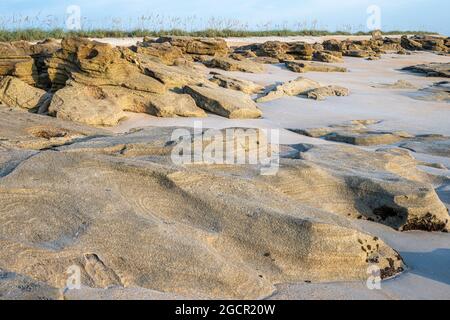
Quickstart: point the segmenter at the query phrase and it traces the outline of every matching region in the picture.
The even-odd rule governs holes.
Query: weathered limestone
[[[0,117],[1,121],[0,130],[0,151],[2,148],[13,149],[21,149],[36,150],[47,149],[76,141],[74,140],[85,138],[89,136],[107,136],[111,134],[101,129],[80,125],[70,121],[66,121],[47,116],[39,115],[28,112],[23,112],[17,109],[9,109],[0,105]],[[0,165],[0,177],[12,168]]]
[[[48,104],[51,97],[47,95],[45,91],[31,86],[25,82],[15,77],[7,76],[0,79],[0,102],[8,106],[13,108],[24,109],[37,112],[39,108],[46,108]]]
[[[164,85],[152,77],[147,76],[142,73],[137,65],[130,61],[133,57],[132,52],[127,49],[116,48],[108,44],[92,41],[80,38],[67,38],[62,40],[62,50],[55,53],[48,63],[50,80],[52,81],[54,91],[64,86],[68,79],[72,79],[79,83],[86,85],[103,86],[113,86],[124,87],[129,89],[155,93],[163,93],[165,89]]]
[[[316,51],[314,54],[314,60],[322,62],[331,63],[343,63],[344,61],[342,58],[342,53],[338,52],[330,51]]]
[[[404,150],[396,149],[373,152],[351,146],[339,145],[320,145],[312,147],[306,151],[299,154],[301,161],[293,160],[286,160],[284,168],[279,172],[277,181],[271,181],[272,186],[283,191],[298,201],[327,211],[357,219],[366,219],[378,222],[400,230],[448,231],[450,227],[448,210],[439,199],[431,184],[428,176],[416,168],[417,164],[416,160]]]
[[[372,85],[372,87],[377,88],[399,89],[417,89],[417,86],[407,81],[403,80],[399,80],[391,84],[382,84]]]
[[[271,90],[267,92],[256,100],[258,103],[266,102],[281,98],[284,96],[289,96],[306,95],[310,91],[318,88],[321,86],[318,82],[308,79],[301,77],[296,79],[282,84],[277,85]]]
[[[347,69],[344,67],[335,66],[323,63],[313,62],[291,61],[287,61],[285,64],[288,69],[294,72],[300,73],[313,72],[347,72]]]
[[[243,60],[237,60],[227,57],[216,57],[212,59],[205,62],[204,63],[207,67],[212,68],[216,68],[228,71],[238,71],[252,73],[262,73],[265,69],[264,65],[258,63],[247,59]]]
[[[275,284],[284,282],[366,280],[368,266],[374,264],[380,267],[382,280],[394,276],[405,268],[400,256],[380,239],[360,231],[346,218],[304,205],[281,187],[283,176],[267,177],[276,187],[269,187],[271,182],[245,177],[252,172],[241,166],[233,167],[233,175],[223,174],[230,166],[171,166],[167,157],[176,143],[170,139],[174,128],[155,128],[118,136],[91,138],[49,151],[36,152],[29,156],[27,149],[6,158],[4,152],[0,152],[0,162],[9,167],[8,172],[2,173],[0,205],[1,217],[8,222],[8,228],[0,228],[2,268],[54,288],[65,287],[67,266],[77,265],[80,269],[83,285],[90,288],[129,287],[155,290],[193,297],[249,299],[263,298],[275,292]],[[295,184],[299,183],[298,175],[288,177]],[[301,165],[305,160],[294,160]]]
[[[153,41],[156,43],[168,43],[175,47],[178,47],[184,54],[195,55],[221,56],[225,56],[228,54],[229,50],[228,46],[225,40],[217,38],[202,38],[196,37],[174,36],[170,36],[166,37],[161,37]]]
[[[413,66],[403,68],[403,70],[408,71],[419,73],[422,73],[429,77],[450,77],[450,63],[430,63],[428,64],[424,64]]]
[[[395,48],[398,49],[401,49],[397,47],[399,46],[404,49],[412,51],[420,51],[424,50],[427,51],[431,51],[439,53],[446,53],[450,52],[448,43],[447,43],[445,38],[437,36],[423,35],[420,36],[418,35],[410,37],[406,35],[403,35]]]
[[[292,130],[295,132],[305,135],[318,138],[323,138],[327,140],[349,144],[362,146],[385,145],[393,144],[412,137],[410,134],[401,131],[397,132],[388,132],[371,130],[366,126],[378,123],[376,120],[355,120],[346,124],[334,125],[322,128],[311,128],[300,130]]]
[[[151,56],[156,57],[162,62],[167,65],[174,65],[176,60],[184,57],[182,50],[180,48],[173,46],[169,43],[165,42],[166,43],[145,43],[142,45],[138,45],[135,50],[138,53]]]
[[[281,61],[296,60],[312,60],[314,49],[312,45],[302,42],[294,42],[290,43],[277,41],[269,41],[262,44],[256,44],[248,46],[241,47],[236,49],[235,52],[247,51],[248,50],[252,51],[259,57],[268,57],[277,59]]]
[[[189,95],[176,93],[169,91],[162,94],[150,93],[139,91],[134,91],[124,88],[107,87],[102,89],[108,97],[116,102],[123,110],[138,113],[145,113],[160,117],[207,117],[206,113],[201,108],[197,107],[196,103]]]
[[[257,118],[261,117],[262,113],[248,95],[237,91],[220,87],[192,86],[185,86],[184,92],[192,96],[196,102],[198,106],[206,110],[231,119],[238,118]]]
[[[137,59],[141,68],[142,68],[144,73],[156,79],[161,83],[167,88],[172,89],[181,88],[187,85],[196,85],[203,84],[208,82],[208,80],[204,74],[189,66],[185,66],[181,65],[177,66],[167,66],[163,64],[156,62],[142,54],[138,54]]]
[[[260,92],[264,90],[264,87],[257,84],[253,82],[226,76],[218,73],[214,73],[213,77],[209,80],[214,83],[220,86],[225,88],[240,91],[247,94],[255,94]]]
[[[307,97],[311,99],[318,100],[324,100],[327,98],[325,97],[334,96],[348,96],[350,91],[346,88],[339,86],[325,86],[323,87],[317,88],[312,90],[307,93]]]
[[[337,132],[333,132],[325,136],[325,139],[332,141],[340,142],[350,144],[364,146],[379,145],[392,144],[403,140],[403,138],[397,135],[390,133],[364,132],[338,131]]]
[[[45,59],[49,58],[52,54],[58,50],[59,44],[54,40],[50,39],[34,44],[24,41],[19,41],[4,43],[0,43],[0,76],[4,76],[9,75],[17,77],[22,80],[31,85],[47,89],[51,85],[48,78],[47,69],[45,63]]]
[[[54,95],[49,108],[49,114],[64,120],[68,120],[89,125],[108,126],[117,125],[119,121],[126,117],[117,101],[105,94],[101,87],[85,85],[72,82],[62,89],[58,90]]]
[[[209,81],[205,77],[191,68],[182,66],[168,66],[156,60],[156,56],[140,53],[134,53],[124,48],[114,48],[109,45],[78,38],[63,39],[61,50],[49,62],[51,78],[56,88],[68,79],[72,79],[67,86],[57,91],[50,107],[50,114],[61,118],[93,125],[115,125],[126,116],[123,111],[146,113],[162,117],[203,117],[207,114],[195,105],[194,100],[189,96],[166,91],[176,87],[181,88],[188,84],[197,84]]]

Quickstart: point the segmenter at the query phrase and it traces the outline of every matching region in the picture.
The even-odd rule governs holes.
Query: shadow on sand
[[[406,264],[414,267],[408,272],[415,274],[443,283],[450,285],[450,249],[437,249],[431,252],[401,252],[402,257],[403,257]]]

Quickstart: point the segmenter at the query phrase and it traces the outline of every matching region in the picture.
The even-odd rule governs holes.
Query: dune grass
[[[289,30],[275,30],[255,31],[243,30],[221,29],[208,29],[200,31],[186,31],[179,29],[163,30],[159,31],[145,30],[137,30],[129,31],[102,29],[85,30],[75,31],[66,31],[62,29],[57,29],[47,30],[36,28],[28,28],[30,29],[7,30],[0,30],[0,41],[14,41],[21,40],[32,41],[43,40],[49,38],[56,38],[58,39],[69,36],[77,36],[95,38],[113,38],[136,37],[142,37],[147,36],[156,37],[169,35],[184,36],[211,37],[252,37],[275,36],[316,36],[339,35],[371,35],[367,32],[359,32],[353,33],[342,31],[338,31],[332,32],[324,30],[301,30],[297,31]],[[390,31],[382,33],[385,35],[400,34],[433,34],[433,32],[413,31]]]

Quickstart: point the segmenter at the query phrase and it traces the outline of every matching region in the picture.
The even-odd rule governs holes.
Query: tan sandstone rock
[[[24,109],[32,111],[37,111],[41,107],[45,108],[48,104],[51,97],[43,90],[34,87],[15,77],[7,76],[0,79],[0,101],[8,106],[13,108]]]
[[[338,52],[328,51],[316,51],[314,54],[314,60],[322,62],[331,63],[343,63],[344,61],[342,58],[342,53]]]
[[[362,232],[346,218],[304,205],[282,189],[279,180],[282,176],[266,177],[276,189],[261,178],[249,180],[252,170],[242,166],[172,165],[167,155],[178,144],[171,138],[174,128],[152,128],[132,133],[110,137],[94,137],[49,151],[36,152],[30,157],[25,149],[16,154],[0,152],[0,163],[11,168],[0,178],[0,218],[8,222],[8,228],[0,228],[0,261],[4,269],[53,288],[65,288],[67,277],[67,267],[79,266],[83,286],[109,291],[108,287],[148,289],[192,297],[215,298],[262,298],[273,294],[276,284],[284,282],[366,280],[368,265],[375,264],[380,267],[382,280],[394,276],[405,268],[400,256],[380,239]],[[297,185],[300,181],[295,173],[288,178]],[[306,160],[292,160],[301,163]]]
[[[258,93],[264,90],[264,87],[253,82],[245,80],[235,78],[215,73],[210,80],[215,83],[222,87],[235,90],[240,91],[247,94],[253,94]]]
[[[153,56],[159,58],[162,63],[169,65],[173,65],[177,59],[183,58],[183,51],[178,47],[174,46],[167,42],[161,43],[147,42],[139,44],[136,48],[136,52],[141,54]]]
[[[89,125],[110,126],[116,125],[120,120],[126,117],[120,105],[103,91],[101,87],[78,84],[79,83],[70,83],[65,87],[57,91],[54,95],[49,108],[49,114],[64,120],[68,120]]]
[[[49,67],[49,76],[55,90],[63,87],[68,79],[72,79],[79,83],[86,85],[103,86],[112,86],[125,87],[129,89],[155,93],[163,93],[165,90],[165,86],[155,79],[142,73],[137,65],[131,61],[133,58],[132,52],[103,43],[80,38],[65,38],[62,42],[62,49],[53,55],[48,63]]]
[[[339,86],[325,86],[323,87],[317,88],[310,91],[306,94],[308,98],[316,100],[324,100],[327,98],[325,97],[334,96],[348,96],[350,91],[346,88]]]
[[[271,101],[280,98],[284,96],[294,96],[307,94],[310,91],[315,89],[320,88],[321,85],[317,82],[312,80],[301,77],[296,79],[282,84],[277,85],[271,90],[267,92],[263,96],[259,97],[256,101],[261,103]]]
[[[258,107],[248,95],[237,91],[220,87],[214,88],[215,87],[197,86],[186,86],[184,90],[185,92],[193,97],[198,106],[206,110],[231,119],[238,118],[259,118],[262,114]]]
[[[323,63],[314,62],[292,61],[287,61],[285,64],[288,69],[294,72],[300,73],[313,72],[347,72],[347,69],[344,67],[335,66]]]
[[[228,54],[229,50],[228,46],[225,40],[217,38],[201,38],[197,37],[175,36],[169,36],[165,37],[160,37],[153,42],[160,43],[169,43],[173,46],[177,47],[181,49],[183,53],[193,55],[224,56]]]
[[[238,71],[252,73],[262,73],[265,69],[264,65],[255,62],[248,59],[242,60],[237,60],[227,57],[217,57],[205,62],[205,65],[210,68],[216,68],[228,71]]]

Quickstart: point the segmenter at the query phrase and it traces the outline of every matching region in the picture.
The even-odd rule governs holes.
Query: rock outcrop
[[[93,125],[116,125],[120,120],[125,118],[124,111],[146,113],[162,117],[203,117],[207,114],[195,105],[194,101],[190,96],[168,91],[169,89],[181,88],[189,84],[199,84],[208,81],[206,77],[200,74],[191,68],[182,66],[169,66],[164,64],[155,56],[139,52],[135,53],[125,48],[113,47],[107,44],[76,38],[63,39],[62,48],[49,60],[49,73],[55,90],[59,89],[55,94],[50,108],[49,113],[60,118]]]
[[[118,122],[126,117],[121,107],[116,100],[111,98],[103,91],[101,87],[85,85],[79,84],[75,82],[69,82],[64,88],[57,91],[54,95],[49,108],[49,115],[56,116],[60,119],[91,125],[108,126],[113,126],[118,124]]]
[[[157,62],[145,55],[138,54],[136,58],[140,67],[146,75],[148,75],[157,80],[169,89],[180,89],[187,85],[200,85],[208,82],[207,78],[203,72],[199,72],[195,69],[189,66],[178,65],[172,66],[168,66]]]
[[[58,50],[60,46],[58,42],[54,40],[48,39],[34,44],[24,41],[19,41],[3,43],[0,43],[0,76],[6,76],[8,75],[17,77],[28,84],[39,87],[47,90],[51,85],[48,77],[47,68],[45,62],[52,54]]]
[[[313,72],[347,72],[347,68],[338,66],[331,65],[324,63],[313,62],[293,61],[287,61],[285,64],[288,69],[294,72],[300,73]]]
[[[299,158],[304,161],[286,160],[284,168],[279,171],[277,183],[272,180],[272,186],[281,190],[300,202],[338,214],[356,219],[366,219],[384,224],[400,230],[448,231],[450,227],[450,217],[446,208],[437,195],[428,176],[416,168],[418,163],[406,150],[394,149],[390,150],[368,151],[351,146],[339,145],[317,145],[299,154]]]
[[[13,160],[0,153],[2,164],[16,163],[0,180],[0,210],[9,227],[0,229],[1,244],[0,259],[3,269],[54,288],[65,288],[68,268],[75,265],[79,268],[83,285],[90,288],[129,287],[155,290],[193,297],[253,299],[270,296],[276,283],[306,281],[338,281],[367,279],[367,267],[373,263],[380,267],[382,279],[394,276],[405,268],[400,256],[380,239],[362,232],[346,218],[304,205],[285,189],[283,176],[269,177],[277,188],[269,187],[267,181],[242,176],[248,169],[237,166],[233,175],[223,174],[228,166],[216,167],[198,165],[194,168],[170,165],[165,157],[176,144],[170,138],[174,128],[156,128],[113,137],[94,137],[49,151],[41,151],[27,157],[20,151]],[[309,160],[294,160],[286,165],[292,192],[301,183],[295,167],[310,164]]]
[[[137,64],[133,63],[133,54],[130,50],[112,46],[108,44],[81,38],[65,38],[62,42],[62,49],[54,54],[52,58],[48,61],[49,68],[48,72],[53,85],[54,90],[64,87],[67,80],[71,79],[81,84],[97,86],[114,86],[154,93],[163,93],[166,88],[157,80],[142,73]]]
[[[49,149],[54,147],[72,143],[78,140],[86,138],[90,136],[109,136],[110,133],[101,129],[81,125],[70,121],[66,121],[52,117],[40,115],[33,113],[25,112],[0,106],[0,150],[10,150],[21,149],[34,150]],[[15,167],[11,167],[0,165],[0,178]],[[31,151],[30,155],[35,154]]]
[[[262,73],[265,69],[264,65],[258,63],[248,59],[240,60],[236,60],[232,58],[228,57],[216,57],[203,63],[208,67],[211,68],[216,68],[228,71],[238,71],[252,73]]]
[[[404,49],[414,51],[429,51],[446,53],[450,53],[450,48],[445,38],[436,36],[432,36],[428,35],[409,37],[405,35],[401,39],[401,45]]]
[[[310,91],[306,94],[308,98],[316,100],[324,100],[327,98],[325,97],[334,96],[348,96],[350,91],[346,88],[340,86],[336,86],[330,85],[332,86],[326,86],[314,89]]]
[[[175,46],[168,42],[161,43],[157,43],[144,39],[144,42],[139,42],[135,48],[131,49],[140,54],[152,56],[157,58],[163,63],[169,65],[173,65],[179,59],[184,58],[183,51],[179,47]]]
[[[235,78],[216,73],[213,73],[213,77],[209,80],[224,88],[240,91],[247,94],[255,94],[260,92],[264,90],[264,87],[253,82],[245,80]]]
[[[403,70],[417,73],[421,73],[429,77],[450,77],[450,63],[430,63],[428,64],[424,64],[413,66],[411,66],[403,68]]]
[[[0,102],[12,108],[25,109],[36,113],[40,108],[45,109],[47,108],[51,98],[44,90],[36,88],[15,77],[7,76],[0,79]]]
[[[343,63],[344,61],[342,57],[342,53],[341,52],[331,51],[316,51],[314,54],[314,60],[322,62],[331,63]]]
[[[269,41],[262,44],[255,44],[238,48],[234,51],[237,52],[247,51],[249,50],[255,53],[259,57],[268,57],[277,59],[281,61],[292,60],[312,60],[314,51],[313,45],[302,42],[291,42],[291,43],[276,41]]]
[[[229,53],[229,49],[227,44],[225,40],[218,38],[202,38],[198,37],[176,36],[169,36],[165,37],[161,37],[153,41],[156,43],[169,43],[170,45],[178,48],[185,54],[194,56],[194,58],[197,56],[225,56]]]
[[[334,125],[327,127],[315,128],[311,128],[300,130],[292,130],[295,132],[312,137],[319,138],[323,138],[327,140],[349,144],[362,146],[385,145],[393,144],[412,137],[411,135],[403,131],[393,132],[389,132],[377,130],[372,130],[367,126],[379,123],[379,121],[373,120],[356,120],[345,124]]]
[[[262,114],[258,107],[248,95],[237,91],[220,87],[192,86],[185,86],[184,92],[192,96],[199,107],[211,112],[231,119],[238,118],[259,118]]]
[[[256,101],[261,103],[270,101],[281,98],[285,96],[296,96],[303,95],[310,99],[319,100],[323,100],[330,96],[345,96],[349,95],[349,90],[346,88],[338,86],[321,86],[321,84],[315,81],[301,77],[297,78],[297,79],[281,84],[276,85],[272,88],[271,88],[262,95],[258,97]]]
[[[297,78],[297,79],[280,84],[276,85],[272,88],[266,92],[260,97],[258,97],[256,101],[260,103],[270,101],[281,98],[285,96],[291,96],[306,95],[310,91],[318,88],[321,86],[318,82],[308,79],[301,77]]]

